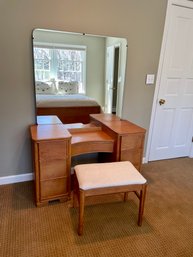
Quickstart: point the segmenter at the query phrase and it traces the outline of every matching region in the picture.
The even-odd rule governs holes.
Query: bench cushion
[[[85,190],[99,188],[111,187],[116,186],[132,185],[139,184],[145,184],[146,180],[132,164],[131,162],[127,161],[123,161],[121,162],[101,163],[83,164],[77,165],[74,167],[79,184],[79,188]]]

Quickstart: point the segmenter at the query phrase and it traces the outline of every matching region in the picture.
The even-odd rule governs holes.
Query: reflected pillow
[[[78,92],[78,82],[69,82],[59,81],[58,84],[58,93],[61,94],[77,94]]]
[[[39,94],[54,94],[56,93],[54,84],[51,82],[36,81],[35,86],[36,84],[36,93]]]

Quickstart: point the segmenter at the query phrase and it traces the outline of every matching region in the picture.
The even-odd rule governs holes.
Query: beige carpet
[[[77,210],[71,208],[71,203],[57,203],[44,207],[36,208],[33,201],[33,183],[29,182],[0,186],[0,256],[5,257],[59,257],[64,256],[81,257],[85,256],[124,257],[161,257],[165,256],[174,257],[193,257],[193,159],[183,158],[178,159],[154,162],[143,165],[143,170],[142,174],[146,177],[149,183],[143,223],[142,227],[137,227],[137,210],[138,212],[137,200],[134,194],[129,194],[129,199],[127,203],[122,202],[120,196],[94,199],[88,199],[92,205],[86,207],[84,234],[81,238],[76,233],[77,226]],[[102,201],[103,203],[95,205],[97,201]]]

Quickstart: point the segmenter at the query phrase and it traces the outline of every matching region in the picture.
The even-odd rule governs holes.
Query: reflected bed
[[[100,105],[96,102],[96,100],[87,96],[80,94],[57,95],[45,94],[37,94],[36,99],[37,115],[56,115],[64,124],[71,123],[89,123],[90,119],[88,114],[102,113]]]

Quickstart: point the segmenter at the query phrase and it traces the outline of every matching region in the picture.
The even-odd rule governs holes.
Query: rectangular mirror
[[[119,38],[103,36],[89,35],[82,33],[75,33],[41,29],[35,29],[33,32],[33,58],[36,110],[36,115],[56,115],[64,124],[71,123],[89,123],[89,114],[102,112],[109,113],[113,113],[121,117],[123,97],[126,65],[127,53],[127,40],[123,38]]]

